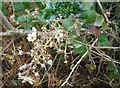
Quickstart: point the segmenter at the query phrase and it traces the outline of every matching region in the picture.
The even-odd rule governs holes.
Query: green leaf
[[[21,82],[20,80],[15,80],[15,82],[18,86]]]
[[[103,25],[101,24],[103,24],[104,20],[103,16],[98,16],[96,19],[95,23],[94,24],[94,25],[99,27]]]
[[[46,7],[41,3],[43,2],[36,2],[36,3],[41,11],[43,9]]]
[[[120,33],[120,28],[119,29],[118,27],[117,32]]]
[[[95,69],[96,71],[96,65],[94,64],[87,64],[86,67],[87,65],[87,69],[91,74]]]
[[[17,20],[17,21],[22,22],[26,21],[27,19],[26,15],[22,15],[18,17]]]
[[[74,43],[74,47],[77,48],[81,47],[83,45],[76,43]]]
[[[49,9],[53,9],[53,7],[51,3],[50,2],[46,2],[46,7]]]
[[[32,25],[33,24],[28,23],[30,24],[25,24],[24,27],[26,30],[30,30]]]
[[[67,30],[72,26],[74,22],[70,19],[67,18],[62,21],[62,26]]]
[[[76,54],[80,54],[81,55],[85,53],[86,52],[86,48],[83,46],[82,46],[78,48],[74,48],[74,53]]]
[[[90,10],[92,5],[92,2],[83,2],[83,5],[82,10]]]
[[[0,0],[0,10],[2,10],[2,2]]]
[[[107,69],[110,70],[114,70],[115,68],[115,67],[112,62],[108,62]]]
[[[107,66],[108,72],[109,70],[108,78],[111,80],[117,78],[119,78],[120,77],[119,68],[117,68],[117,66],[111,62],[109,62]]]
[[[107,35],[103,33],[99,36],[98,37],[98,45],[101,46],[109,46],[110,44],[110,43],[107,38]]]
[[[82,17],[84,19],[85,19],[89,16],[88,15],[86,12],[87,11],[82,12],[81,18]]]
[[[29,13],[27,16],[27,23],[31,23],[33,19],[31,15]]]
[[[46,20],[40,15],[37,16],[37,17],[39,20],[41,24],[46,24]]]
[[[112,73],[108,75],[108,77],[110,80],[115,79],[120,77],[119,73],[118,72],[116,73],[112,72]]]
[[[15,2],[14,5],[15,12],[24,11],[25,8],[23,2]]]
[[[99,36],[98,37],[98,41],[101,41],[102,42],[107,40],[107,35],[103,33]]]
[[[27,8],[28,8],[30,4],[30,2],[22,2],[22,3],[26,9]]]
[[[7,15],[8,17],[8,12],[6,8],[4,2],[2,5],[2,11],[6,17]]]
[[[103,30],[111,30],[112,28],[113,27],[108,27],[107,23],[103,22],[102,27]]]
[[[99,15],[94,11],[93,10],[88,10],[83,13],[83,18],[86,18],[86,20],[85,20],[85,24],[90,24],[93,23],[95,21],[96,16]],[[86,17],[87,17],[87,18]]]
[[[95,17],[94,16],[90,16],[85,20],[85,24],[90,24],[94,22],[95,21]]]

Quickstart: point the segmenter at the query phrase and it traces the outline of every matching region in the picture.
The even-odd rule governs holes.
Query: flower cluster
[[[37,36],[37,29],[34,27],[32,27],[32,31],[34,31],[30,34],[28,34],[27,40],[33,42],[36,40]]]
[[[40,73],[40,69],[39,71],[38,67],[41,68],[46,69],[43,71],[46,71],[49,66],[50,68],[53,64],[54,59],[51,54],[51,51],[48,51],[52,49],[50,48],[56,49],[58,54],[62,54],[64,51],[64,40],[66,39],[64,39],[67,34],[64,33],[62,29],[58,28],[54,28],[56,29],[51,31],[47,30],[45,30],[44,31],[45,27],[42,32],[38,32],[36,28],[34,27],[32,27],[32,30],[33,32],[27,35],[27,39],[28,41],[33,43],[33,46],[31,50],[26,54],[29,54],[31,58],[31,62],[23,65],[24,66],[20,66],[18,70],[19,70],[18,77],[18,78],[22,80],[22,83],[29,82],[31,84],[35,84],[36,80],[35,82],[35,77],[38,77],[39,79]],[[23,53],[23,51],[19,51],[19,55],[22,55]]]

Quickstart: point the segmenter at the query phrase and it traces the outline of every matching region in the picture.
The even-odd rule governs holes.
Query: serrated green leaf
[[[62,26],[67,30],[72,26],[74,22],[70,19],[67,18],[62,21]]]
[[[26,21],[27,19],[26,15],[22,15],[18,17],[17,20],[17,21],[22,22]]]
[[[94,24],[94,25],[99,27],[103,25],[101,24],[103,24],[104,20],[103,16],[98,16],[96,19],[95,23]]]

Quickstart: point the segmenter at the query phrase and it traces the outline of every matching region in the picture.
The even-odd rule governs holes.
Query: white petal
[[[32,27],[32,31],[37,32],[37,29],[34,27]]]
[[[39,76],[39,73],[37,72],[35,72],[35,76]]]
[[[24,65],[19,67],[19,71],[20,70],[26,69],[27,65],[25,63]]]
[[[22,55],[23,53],[23,51],[19,50],[19,55]]]
[[[44,68],[46,67],[45,64],[41,64],[41,67]]]
[[[31,81],[28,82],[32,85],[33,85],[33,82]]]
[[[21,73],[19,71],[18,76],[21,76]]]
[[[50,61],[49,59],[47,63],[50,65],[54,64],[53,63],[53,62],[50,58]]]

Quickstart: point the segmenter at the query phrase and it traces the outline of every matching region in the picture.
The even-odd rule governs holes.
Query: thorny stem
[[[0,60],[2,56],[2,55],[7,49],[13,42],[13,40],[11,40],[7,46],[0,52]]]
[[[45,50],[47,46],[48,43],[49,45],[49,43],[52,39],[54,36],[53,34],[53,36],[49,38],[44,47]]]
[[[103,8],[99,0],[97,0],[97,2],[99,6],[104,17],[107,22],[111,24],[111,23],[108,18],[106,14],[104,13]]]
[[[60,87],[61,88],[62,87],[67,83],[71,76],[74,71],[78,65],[89,52],[89,51],[88,49],[78,61],[72,69],[70,73],[65,81]],[[98,38],[93,42],[92,46],[97,42]],[[91,46],[89,49],[91,50]]]
[[[120,47],[109,47],[105,46],[105,47],[94,46],[84,43],[83,43],[79,41],[75,41],[77,40],[74,41],[85,46],[87,46],[93,48],[106,49],[120,49]]]
[[[67,54],[66,52],[67,48],[67,41],[66,40],[65,45],[64,56],[66,62],[67,60],[66,61]]]
[[[87,50],[84,54],[75,65],[72,69],[69,75],[65,81],[60,87],[61,88],[62,87],[67,83],[71,76],[74,71],[78,65],[88,53],[90,51]]]

